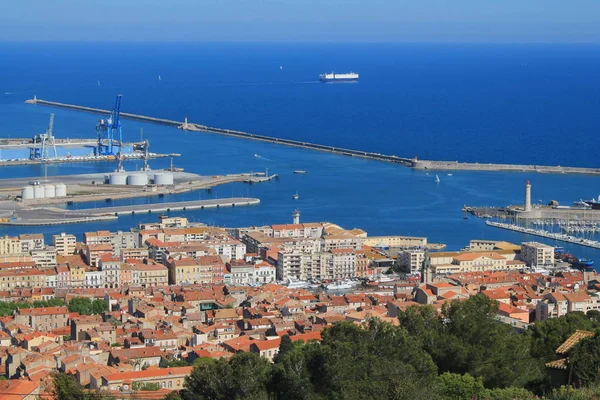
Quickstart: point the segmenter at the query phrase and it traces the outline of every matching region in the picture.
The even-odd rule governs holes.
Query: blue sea
[[[595,138],[600,128],[600,45],[317,44],[213,43],[0,43],[0,137],[29,137],[46,129],[50,112],[56,113],[54,132],[58,138],[94,137],[97,115],[23,104],[35,95],[43,99],[110,109],[117,93],[123,94],[122,111],[179,120],[188,119],[202,124],[312,142],[425,159],[597,167],[600,144]],[[427,236],[431,242],[447,243],[449,249],[461,249],[472,239],[498,239],[519,242],[538,238],[488,227],[480,219],[463,220],[462,205],[503,205],[523,203],[525,180],[532,181],[534,201],[547,202],[552,199],[564,204],[600,194],[599,177],[521,173],[461,172],[439,174],[441,183],[434,183],[435,176],[384,163],[203,133],[185,132],[174,128],[123,120],[124,140],[139,140],[141,130],[155,152],[183,154],[174,164],[200,174],[218,174],[266,170],[280,175],[280,180],[257,185],[233,184],[163,199],[128,200],[124,203],[248,195],[262,199],[256,207],[185,212],[189,219],[222,226],[241,226],[289,222],[294,209],[300,209],[302,221],[331,221],[348,228],[361,227],[373,235],[397,234]],[[122,217],[111,223],[34,228],[0,228],[0,233],[42,232],[49,235],[63,231],[78,233],[99,229],[127,229],[141,221],[155,220],[157,215]],[[48,175],[113,171],[114,164],[103,162],[48,166]],[[320,72],[360,72],[360,82],[325,84],[318,82]],[[44,175],[43,166],[0,168],[2,178]],[[600,260],[599,251],[566,245],[572,253]],[[169,159],[151,161],[154,169],[168,166]],[[125,165],[130,171],[141,165],[141,161],[129,161]],[[307,175],[293,175],[295,169],[307,170]],[[291,195],[297,191],[301,197],[294,202]],[[103,206],[91,203],[76,207]]]

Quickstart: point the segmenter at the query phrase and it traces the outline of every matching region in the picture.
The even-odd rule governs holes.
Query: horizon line
[[[104,44],[113,44],[117,43],[124,44],[229,44],[394,44],[417,45],[522,45],[600,45],[600,41],[402,41],[362,40],[342,41],[332,40],[328,41],[324,40],[246,40],[137,40],[80,40],[58,39],[41,40],[19,39],[0,39],[0,43],[4,44],[11,43],[19,44],[28,43],[45,44],[49,43],[68,44],[89,43]]]

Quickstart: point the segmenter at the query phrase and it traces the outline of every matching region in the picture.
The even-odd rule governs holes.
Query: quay
[[[41,146],[39,142],[35,142],[30,138],[4,138],[0,140],[0,150],[5,150],[28,149]],[[79,139],[75,138],[71,139],[65,139],[53,138],[53,142],[52,145],[56,147],[73,148],[78,148],[87,147],[94,148],[98,147],[98,139]],[[143,146],[146,142],[123,142],[118,145],[122,147],[131,146],[129,147],[138,146]],[[104,140],[101,142],[106,145],[108,141]]]
[[[189,131],[194,131],[218,134],[308,149],[398,164],[418,170],[465,170],[488,171],[525,172],[571,174],[583,174],[600,175],[600,168],[593,168],[531,165],[470,163],[454,161],[444,161],[422,160],[416,158],[408,158],[350,149],[261,135],[239,131],[214,127],[188,122],[186,118],[183,122],[122,112],[120,117],[128,119],[165,125]],[[34,99],[26,100],[26,104],[36,104],[105,115],[109,115],[111,111],[102,109],[62,103],[39,99],[35,96]]]
[[[538,230],[529,228],[525,228],[517,225],[495,222],[487,220],[486,225],[499,228],[523,233],[555,240],[593,248],[600,249],[600,242],[559,233],[554,233],[543,230]]]
[[[105,207],[93,209],[82,209],[77,211],[97,216],[122,215],[131,215],[149,213],[194,210],[216,208],[246,206],[261,204],[259,198],[229,198],[225,199],[200,200],[160,203],[155,203],[136,205]]]
[[[42,159],[16,159],[12,160],[10,159],[0,160],[0,167],[7,166],[38,165],[37,164],[77,163],[86,162],[115,161],[115,157],[108,155],[96,155],[94,156],[83,156],[61,157]],[[171,157],[178,157],[180,154],[163,154],[149,153],[147,156],[143,153],[135,153],[126,153],[122,154],[123,160],[144,159],[144,158],[151,159]]]
[[[248,206],[260,204],[260,200],[256,198],[220,198],[222,199],[201,200],[178,202],[152,203],[136,205],[121,206],[74,210],[69,210],[53,207],[28,207],[8,201],[0,201],[0,225],[25,226],[60,225],[67,224],[96,222],[117,219],[119,215],[130,215],[177,211],[197,210],[214,208]]]

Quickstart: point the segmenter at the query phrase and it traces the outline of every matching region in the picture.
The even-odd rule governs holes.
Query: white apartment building
[[[398,254],[398,262],[400,266],[406,268],[412,273],[418,272],[422,269],[425,259],[425,251],[418,249],[412,249],[410,250],[405,250],[399,253]]]
[[[45,245],[44,238],[43,234],[23,234],[19,236],[20,246],[21,248],[20,253],[27,253],[32,250],[43,250]]]
[[[539,266],[554,265],[555,260],[554,255],[554,247],[542,243],[536,242],[523,242],[521,248],[521,259],[525,262],[527,266]]]

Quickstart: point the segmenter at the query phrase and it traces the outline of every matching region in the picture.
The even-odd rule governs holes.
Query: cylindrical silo
[[[127,175],[122,173],[113,173],[115,174],[111,174],[109,180],[111,185],[126,185],[127,183]]]
[[[154,176],[154,183],[157,185],[172,185],[173,183],[173,174],[168,172],[164,173],[155,173]]]
[[[22,188],[22,191],[21,193],[23,201],[24,200],[33,199],[34,197],[34,190],[33,186],[26,186]]]
[[[56,197],[56,195],[55,186],[50,184],[46,185],[44,185],[44,197],[47,198],[52,198]]]
[[[35,185],[33,191],[34,189],[34,197],[35,199],[39,199],[44,198],[45,193],[44,186],[40,185]]]
[[[55,187],[55,191],[56,197],[65,197],[67,194],[66,185],[63,183],[57,183]]]
[[[148,184],[148,175],[145,173],[134,173],[127,176],[127,183],[128,185],[137,186],[143,186]]]

